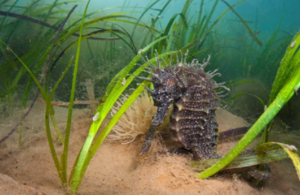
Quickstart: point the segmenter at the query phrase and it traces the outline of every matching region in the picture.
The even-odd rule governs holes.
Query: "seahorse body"
[[[169,65],[165,68],[161,68],[159,60],[157,58],[157,67],[156,67],[148,61],[147,63],[153,71],[151,79],[141,78],[153,82],[154,90],[147,88],[154,100],[154,105],[158,107],[156,115],[153,120],[151,129],[156,126],[158,126],[162,123],[169,105],[173,102],[173,110],[170,117],[170,124],[171,138],[181,146],[193,152],[194,159],[204,159],[219,158],[216,152],[218,133],[218,125],[214,118],[217,107],[217,100],[218,96],[215,91],[216,88],[221,87],[226,88],[222,84],[218,84],[211,78],[220,74],[215,71],[211,73],[205,73],[203,68],[208,64],[208,60],[201,65],[195,58],[191,63],[186,63],[187,52],[184,61],[178,62],[175,66]],[[151,143],[151,137],[154,132],[149,130],[141,153],[147,152],[147,144]]]
[[[215,85],[211,80],[209,74],[204,73],[203,69],[195,69],[193,66],[189,67],[179,67],[174,67],[175,71],[178,75],[174,75],[176,79],[182,77],[176,82],[185,81],[178,85],[180,89],[181,87],[183,92],[180,98],[174,100],[172,113],[170,117],[170,127],[172,140],[176,141],[185,148],[191,150],[195,158],[205,159],[216,158],[216,151],[218,132],[218,125],[214,119],[217,102],[216,103],[217,96],[215,92]]]

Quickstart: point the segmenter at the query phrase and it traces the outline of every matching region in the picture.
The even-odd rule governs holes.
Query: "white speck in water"
[[[290,46],[292,48],[294,48],[296,44],[296,40],[292,42]]]
[[[98,112],[94,115],[93,120],[93,121],[97,121],[99,117],[99,112]]]
[[[126,84],[126,80],[125,77],[124,77],[121,83],[122,87],[123,86]]]

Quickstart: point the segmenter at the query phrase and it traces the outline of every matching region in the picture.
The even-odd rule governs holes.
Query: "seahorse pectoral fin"
[[[157,112],[147,133],[146,136],[142,149],[140,154],[144,154],[148,152],[150,148],[152,141],[155,135],[155,132],[159,125],[161,125],[168,109],[168,105],[167,107],[158,107]]]

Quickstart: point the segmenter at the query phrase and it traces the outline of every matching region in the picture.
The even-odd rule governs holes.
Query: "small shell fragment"
[[[292,48],[294,48],[296,44],[296,40],[292,42],[290,46]]]
[[[289,150],[293,152],[297,152],[297,148],[293,145],[284,144],[285,147],[289,149]]]
[[[93,120],[94,122],[98,120],[99,116],[99,112],[98,112],[94,115]]]
[[[122,87],[123,86],[126,84],[126,80],[125,77],[124,77],[121,83]]]
[[[138,52],[138,54],[142,54],[143,50],[144,49],[140,49]]]

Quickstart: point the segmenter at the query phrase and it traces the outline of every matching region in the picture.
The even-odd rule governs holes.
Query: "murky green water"
[[[108,94],[109,84],[113,85],[123,78],[121,85],[125,86],[127,77],[114,76],[122,69],[129,66],[132,59],[152,42],[162,39],[142,55],[152,59],[157,51],[161,55],[166,52],[182,50],[183,55],[189,49],[188,61],[197,58],[201,62],[211,56],[211,61],[205,71],[212,71],[218,68],[223,77],[215,78],[217,82],[224,82],[232,90],[224,99],[224,106],[234,113],[252,122],[260,116],[268,105],[271,88],[279,66],[287,48],[296,47],[293,59],[299,67],[299,43],[291,41],[300,28],[299,12],[300,0],[250,0],[246,1],[228,0],[190,0],[126,1],[112,0],[108,2],[91,0],[87,10],[82,31],[80,54],[76,56],[81,24],[83,15],[87,1],[58,1],[36,0],[27,1],[9,0],[1,0],[0,8],[0,118],[8,118],[16,113],[29,107],[39,98],[43,99],[43,95],[50,95],[54,89],[52,101],[59,102],[69,102],[72,86],[75,90],[74,100],[80,102],[74,105],[75,108],[85,108],[90,105],[81,101],[99,101],[103,103],[108,100],[99,99]],[[284,130],[295,134],[299,134],[300,125],[298,121],[300,104],[299,95],[295,94],[279,113],[278,118],[286,125]],[[139,81],[133,81],[124,92],[129,94]],[[77,80],[74,82],[74,65],[78,62]],[[163,59],[169,63],[171,57],[167,56]],[[38,83],[45,93],[39,92]],[[94,91],[94,95],[90,94],[89,86]],[[175,55],[172,64],[176,63]],[[131,72],[139,67],[135,66]],[[86,83],[91,81],[90,86]]]

